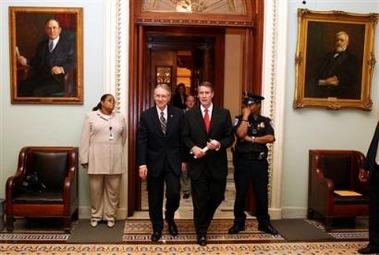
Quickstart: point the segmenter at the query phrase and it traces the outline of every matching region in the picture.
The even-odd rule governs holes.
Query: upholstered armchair
[[[333,218],[352,218],[358,216],[367,216],[369,211],[368,183],[359,182],[358,171],[364,164],[365,157],[360,151],[346,150],[309,150],[309,176],[308,199],[308,218],[314,218],[314,214],[317,213],[325,218],[325,226],[327,230],[331,230]]]
[[[18,166],[15,175],[8,178],[6,184],[6,227],[8,231],[12,231],[14,227],[14,222],[18,217],[37,218],[59,218],[63,219],[63,227],[66,232],[70,232],[71,226],[71,219],[78,219],[78,147],[24,147],[19,151]]]

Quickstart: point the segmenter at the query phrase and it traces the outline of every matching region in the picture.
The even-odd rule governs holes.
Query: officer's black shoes
[[[151,241],[156,242],[161,238],[161,232],[159,231],[154,231],[151,236]]]
[[[206,246],[207,244],[207,238],[205,234],[201,234],[203,235],[198,235],[197,239],[197,243],[201,246]]]
[[[279,234],[278,231],[269,224],[270,225],[264,226],[259,226],[258,229],[260,231],[262,231],[269,234],[273,235],[277,235]]]
[[[241,231],[244,231],[245,230],[245,226],[242,224],[234,224],[228,231],[229,234],[237,234]]]

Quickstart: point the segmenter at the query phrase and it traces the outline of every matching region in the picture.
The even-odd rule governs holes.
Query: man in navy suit
[[[359,249],[358,252],[361,254],[368,254],[379,253],[379,164],[379,153],[378,149],[379,137],[379,122],[376,127],[375,132],[368,150],[365,163],[364,168],[359,170],[359,179],[363,182],[370,181],[369,190],[370,194],[369,223],[369,244],[364,248]]]
[[[30,73],[28,78],[24,81],[20,82],[17,93],[19,97],[30,96],[37,97],[54,96],[54,94],[61,93],[64,91],[64,75],[75,69],[77,64],[76,59],[75,43],[70,40],[68,40],[60,36],[62,29],[58,21],[54,19],[49,19],[45,24],[45,31],[47,38],[41,42],[38,46],[36,54],[30,61],[23,56],[19,56],[17,60],[19,64],[26,66],[30,66]]]
[[[234,140],[233,129],[229,110],[215,106],[212,102],[214,91],[211,83],[207,82],[203,82],[198,87],[198,96],[200,105],[190,110],[185,113],[185,121],[183,133],[183,137],[185,145],[192,155],[188,160],[189,167],[188,174],[191,179],[191,186],[194,211],[194,223],[197,235],[197,241],[199,245],[204,246],[207,244],[207,231],[216,210],[223,200],[226,186],[228,170],[227,164],[227,148],[233,144]]]
[[[180,181],[181,171],[185,169],[185,162],[184,147],[181,137],[184,112],[178,108],[169,106],[171,95],[170,87],[166,84],[158,84],[154,91],[154,96],[155,106],[142,112],[138,129],[137,138],[139,175],[143,180],[147,179],[149,214],[153,229],[151,240],[155,242],[161,238],[163,226],[163,214],[162,210],[164,195],[164,184],[166,184],[166,202],[165,219],[168,224],[169,233],[173,236],[178,236],[178,230],[174,220],[174,215],[179,206],[180,196]]]

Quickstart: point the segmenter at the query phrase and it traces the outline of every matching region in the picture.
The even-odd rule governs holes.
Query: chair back
[[[352,160],[352,154],[340,155],[333,155],[325,154],[320,156],[320,167],[322,170],[325,177],[330,179],[333,181],[335,190],[347,190],[351,189],[351,182]]]
[[[63,179],[67,176],[68,168],[68,152],[32,152],[33,156],[32,155],[33,160],[32,167],[33,171],[36,172],[41,182],[45,185],[47,189],[62,189],[63,185]]]

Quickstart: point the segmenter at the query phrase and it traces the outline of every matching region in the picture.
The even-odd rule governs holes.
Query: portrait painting
[[[296,83],[295,96],[293,104],[293,108],[318,107],[337,110],[343,108],[356,108],[364,110],[371,110],[372,102],[370,97],[372,73],[375,63],[374,46],[375,28],[379,14],[356,14],[337,11],[326,12],[312,11],[305,9],[298,9],[298,37],[295,61],[296,67]]]
[[[11,104],[82,104],[83,102],[83,27],[83,8],[18,7],[9,7],[10,54],[11,76]]]

